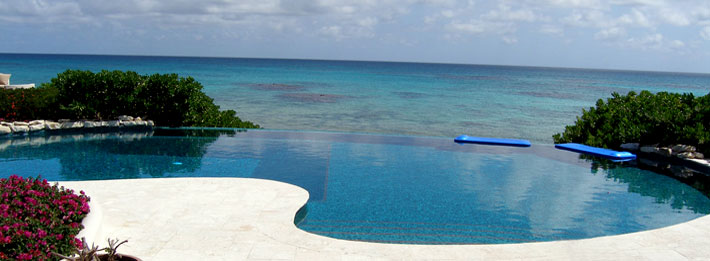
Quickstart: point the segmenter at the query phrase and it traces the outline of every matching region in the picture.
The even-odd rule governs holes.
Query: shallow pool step
[[[514,243],[546,241],[567,239],[579,237],[568,235],[563,232],[553,231],[548,235],[541,235],[529,232],[527,228],[509,227],[501,227],[481,225],[442,225],[407,223],[348,222],[320,220],[316,221],[305,221],[298,226],[309,232],[342,239],[382,242],[420,244],[439,244]]]

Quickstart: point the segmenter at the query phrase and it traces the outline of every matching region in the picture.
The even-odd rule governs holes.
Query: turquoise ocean
[[[223,109],[234,109],[242,119],[253,121],[268,129],[314,130],[451,137],[463,134],[478,136],[528,139],[535,143],[551,143],[553,134],[563,131],[565,125],[572,125],[583,109],[593,106],[598,99],[611,97],[612,92],[625,93],[637,91],[692,93],[701,96],[710,93],[710,74],[705,74],[554,68],[478,65],[348,61],[229,58],[128,56],[21,54],[0,54],[0,73],[12,73],[12,84],[34,83],[40,85],[67,69],[100,70],[132,70],[142,74],[171,73],[192,77],[204,85],[204,90]]]

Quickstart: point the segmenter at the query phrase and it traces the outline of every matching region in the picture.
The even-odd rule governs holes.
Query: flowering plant
[[[48,87],[39,87],[28,89],[6,89],[0,88],[0,120],[5,121],[24,121],[40,119],[56,119],[56,97],[59,89]]]
[[[6,179],[0,179],[0,260],[12,259],[17,260],[43,260],[52,259],[51,252],[64,253],[72,253],[77,247],[82,247],[82,243],[75,237],[83,227],[80,222],[89,212],[89,198],[82,190],[78,196],[73,190],[49,184],[46,179],[36,178],[24,178],[13,175]]]
[[[123,244],[129,242],[125,240],[119,243],[118,239],[108,239],[109,246],[100,250],[97,246],[92,243],[90,248],[86,241],[84,237],[81,240],[83,247],[75,250],[75,255],[69,256],[53,253],[55,255],[66,260],[73,261],[110,261],[133,260],[141,260],[132,256],[122,255],[117,253],[117,248]],[[98,254],[99,251],[105,251],[107,254]]]

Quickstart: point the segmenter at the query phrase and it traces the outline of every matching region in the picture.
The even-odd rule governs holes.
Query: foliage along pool
[[[684,222],[710,213],[710,199],[697,190],[672,178],[626,165],[620,165],[607,169],[599,168],[598,162],[581,159],[574,153],[556,150],[550,145],[534,145],[531,149],[480,145],[460,145],[447,138],[441,138],[310,132],[251,130],[246,132],[212,129],[157,129],[146,133],[113,133],[41,135],[0,139],[0,177],[41,175],[50,180],[76,180],[181,177],[241,177],[271,179],[298,185],[310,191],[310,199],[294,220],[302,230],[335,238],[379,242],[426,244],[482,244],[545,241],[586,238],[647,230]]]

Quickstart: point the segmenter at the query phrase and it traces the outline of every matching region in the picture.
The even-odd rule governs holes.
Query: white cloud
[[[610,40],[614,41],[619,40],[623,38],[627,35],[626,31],[622,28],[616,27],[612,27],[614,28],[610,28],[602,30],[598,32],[594,35],[595,39],[602,40]]]
[[[455,35],[468,34],[478,35],[483,34],[490,34],[499,35],[501,40],[509,44],[517,43],[518,39],[515,34],[520,26],[524,24],[533,23],[539,21],[547,21],[547,18],[536,13],[536,9],[532,9],[521,6],[514,7],[505,2],[503,2],[494,9],[483,12],[469,14],[470,19],[464,20],[450,19],[451,21],[445,27],[447,30]],[[456,14],[458,15],[446,16],[447,18],[454,17],[458,18],[464,15]]]
[[[684,42],[679,40],[674,40],[670,42],[670,46],[673,48],[682,48],[686,46]]]
[[[204,0],[200,1],[172,0],[1,0],[5,15],[0,16],[0,26],[33,25],[44,30],[65,31],[69,28],[90,28],[113,29],[133,33],[142,31],[144,35],[169,35],[177,30],[201,35],[208,40],[229,35],[233,38],[261,37],[265,39],[286,35],[322,40],[365,39],[379,39],[386,35],[409,42],[419,42],[418,34],[430,34],[430,38],[449,36],[460,38],[496,37],[507,43],[523,43],[529,37],[543,37],[566,36],[584,37],[621,47],[642,46],[646,50],[671,49],[679,43],[664,39],[662,35],[678,35],[667,32],[681,27],[699,33],[677,41],[684,43],[683,48],[693,48],[692,41],[710,40],[710,0],[511,0],[474,1],[470,0]],[[653,41],[661,35],[660,45]]]
[[[542,33],[551,35],[562,36],[564,33],[564,29],[557,25],[545,24],[541,26],[539,31]]]
[[[539,18],[535,15],[533,11],[528,9],[521,9],[513,10],[510,6],[502,4],[503,5],[499,5],[497,10],[492,10],[485,14],[481,16],[482,19],[495,21],[518,22],[534,22]]]
[[[574,11],[569,15],[560,20],[566,25],[574,27],[610,27],[615,25],[615,23],[612,18],[611,18],[603,12],[598,10],[589,10],[584,12],[580,11]]]
[[[551,5],[556,7],[573,8],[596,9],[601,9],[605,6],[602,1],[596,0],[548,0],[543,2],[544,4]]]
[[[645,27],[653,27],[653,24],[645,14],[641,11],[635,8],[633,8],[630,14],[626,14],[621,16],[618,20],[620,23],[634,26]]]
[[[344,37],[342,33],[342,29],[340,26],[332,25],[334,26],[329,26],[323,27],[319,30],[319,34],[327,36],[332,37],[339,40],[343,39]]]
[[[680,54],[687,54],[688,52],[685,42],[678,40],[669,40],[665,38],[661,33],[647,35],[639,38],[629,38],[623,43],[625,47],[636,49],[645,50],[654,50],[667,52],[672,51],[676,52]]]
[[[378,23],[378,19],[373,17],[365,17],[367,18],[360,19],[358,22],[359,25],[365,27],[369,28],[373,28]]]
[[[518,42],[518,39],[514,36],[503,36],[502,40],[506,43],[509,44],[513,44]]]
[[[710,26],[705,26],[700,32],[700,36],[704,39],[710,41]]]
[[[689,13],[685,13],[680,11],[669,8],[663,8],[659,10],[660,17],[666,22],[672,25],[677,26],[686,26],[691,24],[691,17]]]
[[[617,5],[625,5],[644,6],[661,6],[665,4],[667,0],[612,0],[611,3]]]
[[[642,49],[659,49],[663,47],[663,42],[664,38],[663,35],[657,33],[657,34],[648,35],[644,37],[640,38],[629,38],[626,42],[629,46]]]
[[[446,18],[452,18],[457,15],[456,14],[455,11],[451,10],[443,10],[442,12],[441,10],[441,15]]]
[[[435,6],[448,7],[454,7],[458,5],[459,3],[459,1],[455,0],[422,0],[418,2]],[[472,1],[468,1],[471,2],[472,4]]]
[[[490,31],[493,31],[495,27],[490,24],[487,24],[480,21],[470,21],[469,23],[463,23],[453,22],[447,25],[447,29],[453,32],[460,32],[474,34],[478,34]]]

